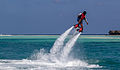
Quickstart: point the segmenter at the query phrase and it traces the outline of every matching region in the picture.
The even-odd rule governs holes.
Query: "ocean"
[[[65,41],[61,44],[63,45],[61,46],[55,50],[51,49],[57,45],[61,42],[56,41],[60,36],[61,35],[24,35],[4,36],[0,36],[0,70],[120,70],[120,36],[101,35],[81,35],[79,34],[77,39],[77,34],[76,37],[76,41],[75,39],[74,41],[75,37],[71,40],[72,42],[67,43],[72,36],[71,35],[66,38],[67,39],[61,39]],[[67,44],[67,45],[64,44],[68,43]],[[72,48],[69,48],[70,46]],[[54,43],[56,42],[56,44]],[[67,47],[68,45],[69,47]],[[57,53],[58,52],[60,53]]]

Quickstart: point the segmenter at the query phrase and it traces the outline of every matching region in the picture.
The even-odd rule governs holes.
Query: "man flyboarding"
[[[88,26],[88,22],[86,18],[86,11],[82,12],[84,13],[79,13],[77,19],[78,24],[74,25],[74,29],[75,28],[78,30],[76,31],[83,32],[83,21],[84,19]],[[81,27],[80,28],[80,26],[81,26]]]

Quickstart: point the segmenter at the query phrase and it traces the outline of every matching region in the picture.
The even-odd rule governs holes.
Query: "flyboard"
[[[80,26],[79,28],[79,24],[75,24],[77,25],[74,25],[75,30],[79,32],[83,32],[83,30]]]

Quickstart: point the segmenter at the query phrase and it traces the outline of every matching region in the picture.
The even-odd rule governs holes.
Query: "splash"
[[[73,25],[72,27],[65,31],[55,42],[51,50],[50,49],[50,53],[54,54],[58,53],[63,46],[63,43],[66,38],[70,32],[73,28]]]
[[[53,68],[55,67],[56,69],[56,67],[59,68],[63,68],[65,69],[71,67],[69,68],[73,67],[73,70],[75,66],[75,69],[75,70],[83,69],[87,69],[88,70],[88,68],[92,68],[101,67],[98,65],[90,65],[87,63],[83,61],[75,59],[72,59],[72,60],[68,58],[69,56],[69,54],[72,49],[72,48],[76,42],[79,37],[81,33],[79,33],[75,31],[74,31],[72,36],[70,38],[67,43],[64,43],[65,40],[73,28],[73,27],[70,28],[63,33],[55,42],[53,46],[50,51],[50,53],[45,53],[45,50],[43,49],[39,50],[41,51],[39,52],[32,57],[32,58],[35,57],[37,58],[35,59],[43,65],[49,66]],[[76,69],[77,68],[78,66],[78,69]]]
[[[67,58],[69,54],[72,49],[72,48],[77,40],[81,33],[80,33],[76,35],[71,38],[66,44],[62,51],[62,55],[61,53],[62,59],[64,58],[65,59],[67,59]]]

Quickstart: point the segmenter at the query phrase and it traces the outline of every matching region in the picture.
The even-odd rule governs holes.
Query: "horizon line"
[[[3,35],[62,35],[58,33],[59,34],[53,34],[46,33],[42,34],[0,34]],[[80,34],[83,35],[110,35],[108,34]]]

